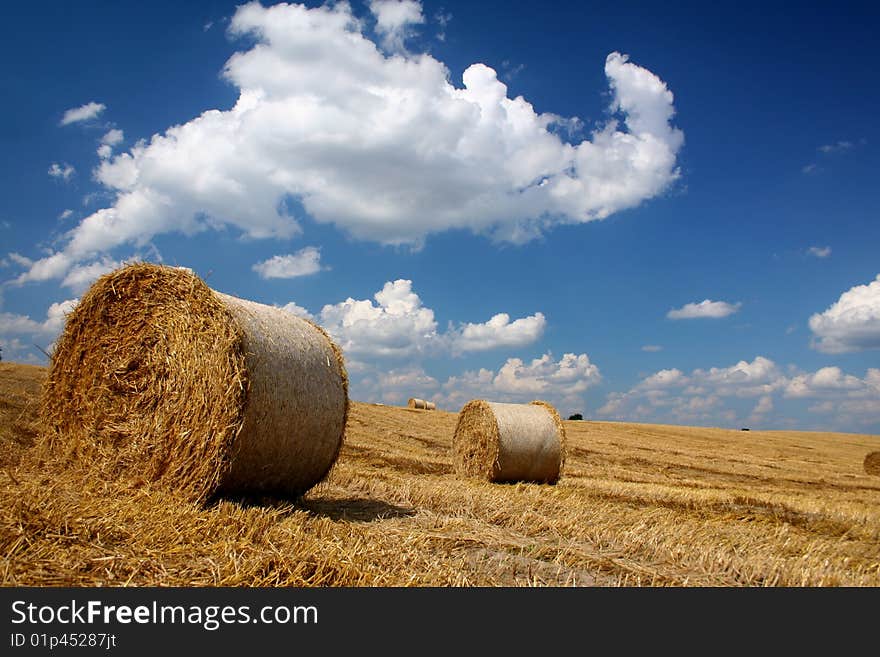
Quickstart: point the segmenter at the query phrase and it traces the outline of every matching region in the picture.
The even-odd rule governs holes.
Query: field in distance
[[[94,480],[77,469],[40,461],[34,447],[38,432],[36,405],[45,368],[0,362],[0,583],[6,586],[156,586],[492,586],[496,585],[809,586],[880,586],[880,477],[865,474],[862,463],[866,453],[880,449],[880,436],[788,431],[737,431],[708,428],[565,420],[569,451],[562,478],[557,485],[493,484],[457,478],[451,466],[450,445],[458,414],[352,402],[343,450],[330,476],[301,500],[218,500],[201,508],[141,482],[110,483]]]

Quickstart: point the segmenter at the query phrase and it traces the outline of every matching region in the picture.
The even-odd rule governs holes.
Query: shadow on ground
[[[316,499],[302,500],[296,506],[315,516],[327,517],[335,521],[366,522],[390,518],[414,516],[415,512],[412,508],[398,506],[383,501],[364,498],[320,498]]]

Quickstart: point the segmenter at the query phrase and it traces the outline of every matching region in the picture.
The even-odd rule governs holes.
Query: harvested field
[[[159,585],[164,586],[472,586],[476,585],[831,586],[880,586],[880,482],[863,471],[865,454],[880,449],[879,436],[800,432],[768,432],[566,420],[567,450],[564,474],[556,485],[497,484],[455,477],[450,451],[457,413],[429,412],[352,402],[345,443],[330,476],[299,501],[276,499],[218,499],[204,506],[138,482],[104,483],[37,457],[34,448],[38,387],[46,372],[41,368],[0,362],[0,579],[5,586]]]

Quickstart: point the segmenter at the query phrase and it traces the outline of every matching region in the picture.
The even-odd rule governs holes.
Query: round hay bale
[[[348,408],[348,381],[341,352],[319,326],[279,309],[215,292],[188,269],[137,263],[98,278],[66,320],[65,330],[56,344],[42,396],[43,447],[51,454],[60,455],[99,469],[106,478],[151,481],[202,502],[216,493],[300,495],[326,476],[341,449]]]
[[[553,406],[543,401],[535,401],[529,404],[513,404],[471,400],[461,409],[452,442],[454,466],[459,475],[479,478],[494,482],[526,481],[555,484],[561,476],[565,458],[565,431],[561,419]]]
[[[408,408],[421,409],[426,409],[428,403],[424,400],[416,398],[409,398],[408,403]]]
[[[436,410],[436,405],[434,402],[426,401],[425,404],[425,409],[428,410]]]
[[[864,460],[863,466],[866,473],[872,475],[880,475],[880,451],[875,451],[867,454]]]

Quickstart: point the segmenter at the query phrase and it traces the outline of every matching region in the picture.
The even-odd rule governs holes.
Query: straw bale
[[[341,352],[319,326],[279,309],[215,292],[189,270],[143,263],[124,267],[98,278],[69,316],[54,351],[41,399],[42,450],[98,470],[107,478],[151,481],[201,502],[216,493],[300,495],[326,476],[341,449],[348,407],[348,381]]]
[[[873,475],[880,475],[880,451],[875,451],[867,454],[864,460],[863,466],[866,473]]]
[[[421,409],[426,409],[427,402],[424,400],[416,398],[409,398],[408,403],[408,408]]]
[[[435,403],[430,401],[426,401],[425,405],[425,409],[428,410],[436,410],[436,405]]]
[[[461,409],[452,443],[455,471],[462,476],[475,477],[494,482],[528,481],[555,484],[561,476],[565,458],[565,428],[554,406],[542,401],[535,401],[529,404],[513,404],[471,400]]]

